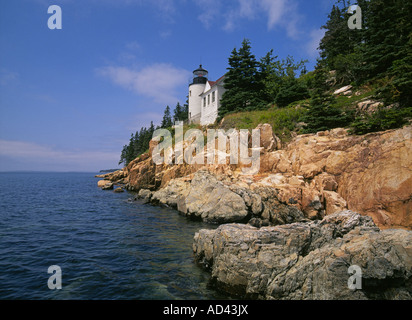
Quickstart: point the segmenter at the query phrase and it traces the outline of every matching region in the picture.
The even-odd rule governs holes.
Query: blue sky
[[[209,72],[209,79],[215,80],[225,73],[231,51],[247,38],[251,41],[253,54],[259,59],[271,49],[282,59],[291,54],[296,60],[309,59],[308,70],[312,70],[318,54],[316,49],[322,34],[320,28],[325,22],[335,0],[93,0],[0,0],[0,171],[28,170],[43,171],[97,171],[101,169],[116,168],[123,145],[128,143],[131,133],[143,126],[149,126],[151,120],[159,124],[167,104],[173,109],[177,102],[185,103],[191,72],[201,63]],[[49,5],[59,5],[62,10],[62,30],[50,30],[46,24],[50,16],[47,12]]]

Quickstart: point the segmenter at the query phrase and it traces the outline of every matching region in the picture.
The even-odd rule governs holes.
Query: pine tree
[[[187,99],[183,106],[182,111],[182,117],[181,121],[187,121],[188,119],[189,108],[188,97],[187,98]]]
[[[179,102],[178,102],[174,110],[174,112],[173,119],[175,123],[178,121],[183,121],[187,120],[188,116],[188,109],[185,108],[185,106],[181,106]]]
[[[161,128],[168,128],[172,127],[173,124],[169,106],[167,106],[164,112],[164,115],[161,124]]]
[[[150,126],[148,132],[150,133],[148,133],[150,137],[149,143],[152,138],[154,131],[156,130],[154,125],[153,121],[151,121]]]
[[[141,137],[140,136],[138,131],[137,130],[134,136],[133,143],[133,155],[135,159],[139,154],[139,141]]]
[[[121,164],[126,165],[127,165],[126,157],[127,153],[128,145],[124,145],[122,150],[120,159],[118,164],[121,165]]]
[[[315,133],[319,131],[325,131],[334,128],[348,126],[352,120],[352,114],[346,113],[342,110],[333,106],[334,98],[327,90],[328,89],[326,84],[327,74],[326,68],[322,65],[318,65],[314,75],[314,89],[312,93],[309,109],[306,115],[301,120],[307,124],[306,128],[304,129],[304,133]]]
[[[221,106],[219,109],[219,116],[221,117],[230,112],[236,112],[260,109],[265,102],[262,98],[262,93],[264,90],[264,86],[258,71],[259,64],[254,56],[251,52],[250,40],[244,39],[241,47],[238,51],[235,47],[229,59],[229,65],[225,80],[225,87],[226,91],[223,95],[221,102]]]
[[[327,23],[321,28],[326,30],[324,36],[320,42],[319,48],[321,52],[321,58],[325,60],[327,65],[331,70],[335,70],[334,64],[334,60],[338,55],[345,54],[349,53],[353,51],[353,45],[349,41],[349,33],[350,31],[347,25],[347,20],[345,20],[345,15],[344,13],[347,8],[341,8],[337,5],[333,5],[331,13],[329,14]]]
[[[131,137],[129,141],[129,145],[127,146],[126,151],[125,158],[127,166],[131,161],[132,161],[135,159],[134,146],[134,134],[131,134]]]
[[[363,11],[368,17],[367,28],[365,31],[365,44],[363,52],[365,77],[367,79],[373,79],[381,76],[385,76],[386,72],[392,67],[393,62],[403,57],[404,49],[408,44],[410,31],[412,32],[410,23],[411,15],[411,4],[409,0],[371,0],[369,4],[367,12]]]
[[[280,77],[278,70],[278,65],[277,56],[273,56],[273,48],[265,56],[261,58],[259,65],[259,76],[261,81],[264,88],[262,91],[262,96],[264,100],[268,103],[274,102],[277,95],[279,91]]]

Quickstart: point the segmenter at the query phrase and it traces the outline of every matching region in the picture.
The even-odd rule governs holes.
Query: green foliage
[[[285,107],[294,101],[298,101],[307,98],[309,95],[308,89],[303,81],[295,78],[289,78],[284,80],[283,80],[279,88],[279,91],[275,99],[276,104],[280,107]]]
[[[123,147],[120,159],[119,164],[123,164],[127,166],[128,164],[142,154],[146,152],[149,146],[149,143],[152,138],[155,127],[152,121],[149,128],[142,128],[134,134],[132,134],[128,144]]]
[[[308,61],[300,61],[299,63],[295,63],[293,57],[289,56],[285,59],[281,60],[275,60],[277,57],[269,59],[272,51],[260,61],[262,65],[261,69],[264,70],[262,78],[265,88],[265,92],[267,92],[267,102],[275,102],[280,107],[285,107],[293,102],[307,98],[309,95],[308,89],[305,81],[302,81],[297,77],[299,72],[301,76],[307,73],[306,72],[305,63]]]
[[[164,112],[164,115],[161,124],[161,128],[169,128],[173,126],[173,123],[170,111],[170,107],[168,106],[167,106]]]
[[[374,91],[374,98],[383,102],[384,106],[375,113],[368,115],[358,114],[352,124],[354,133],[364,133],[390,129],[402,126],[411,118],[412,88],[412,2],[408,0],[358,0],[357,5],[361,6],[363,21],[362,30],[350,30],[347,26],[349,2],[341,0],[334,6],[324,27],[326,31],[320,45],[323,68],[336,71],[336,84],[339,85],[352,83],[357,86],[369,83],[377,85]],[[342,108],[341,104],[332,103],[332,106],[338,106]],[[315,107],[313,103],[310,107]]]
[[[151,140],[156,129],[152,121],[149,128],[143,127],[138,131],[134,134],[132,134],[128,145],[125,145],[122,150],[119,165],[122,164],[127,166],[130,162],[146,152],[149,148],[149,144]],[[175,121],[183,121],[187,120],[188,116],[188,105],[186,102],[182,107],[179,102],[178,102],[174,110],[173,121],[172,119],[169,105],[165,109],[163,119],[161,124],[161,128],[166,128],[171,130],[174,135],[174,131],[173,126]]]
[[[358,134],[360,135],[372,132],[376,132],[381,131],[398,128],[408,123],[408,118],[412,118],[412,107],[403,109],[395,108],[388,109],[386,108],[380,108],[377,112],[361,117],[356,118],[352,125],[352,133]]]
[[[326,91],[326,81],[327,75],[325,69],[319,67],[319,68],[315,70],[313,82],[315,86],[311,96],[310,105],[307,114],[301,118],[301,121],[305,122],[306,126],[302,133],[315,133],[319,131],[325,131],[334,128],[347,126],[353,119],[353,113],[348,110],[344,110],[333,105],[335,101],[335,97],[330,94]]]
[[[321,58],[326,61],[327,67],[331,70],[336,70],[342,61],[342,57],[353,52],[358,45],[362,42],[363,36],[363,32],[360,30],[352,30],[348,28],[347,22],[350,16],[347,12],[349,8],[349,4],[344,1],[338,1],[333,7],[328,17],[328,22],[321,28],[325,30],[325,34],[320,43],[319,48],[321,52]],[[366,7],[359,1],[358,2],[362,9]]]
[[[250,40],[244,39],[242,43],[242,47],[238,50],[235,48],[229,58],[229,65],[225,80],[225,87],[226,91],[223,95],[221,102],[221,106],[219,109],[219,116],[221,117],[228,113],[249,110],[253,110],[262,107],[264,101],[262,98],[263,86],[258,69],[259,65],[255,57],[251,52]]]
[[[306,112],[306,109],[302,107],[292,106],[282,108],[273,108],[266,110],[259,110],[248,112],[243,112],[227,115],[224,122],[220,128],[227,130],[232,128],[243,129],[247,129],[251,130],[256,128],[259,124],[266,123],[271,125],[275,134],[284,142],[290,141],[291,137],[290,133],[294,131],[299,120]]]
[[[251,52],[250,42],[245,39],[239,51],[235,48],[229,58],[229,66],[225,81],[225,87],[226,91],[223,95],[219,112],[220,118],[230,113],[265,109],[274,102],[281,107],[285,107],[292,102],[307,98],[309,95],[305,80],[301,82],[298,76],[306,73],[305,65],[306,61],[302,61],[295,63],[293,57],[289,56],[283,60],[278,60],[273,55],[273,49],[258,61]]]
[[[336,72],[336,83],[339,85],[343,85],[351,83],[357,81],[358,71],[362,66],[362,55],[359,50],[355,50],[354,52],[346,54],[340,54],[336,56],[333,60],[333,67]]]
[[[178,102],[174,110],[173,120],[175,124],[178,121],[186,121],[188,118],[188,105],[187,103],[182,106],[181,106],[179,102]]]

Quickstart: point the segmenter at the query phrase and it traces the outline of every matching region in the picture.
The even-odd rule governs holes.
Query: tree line
[[[166,106],[161,124],[155,127],[155,126],[152,120],[149,128],[143,127],[138,131],[132,133],[128,144],[123,146],[120,158],[119,165],[123,164],[126,166],[132,161],[141,155],[148,151],[150,142],[153,136],[154,131],[161,128],[171,128],[175,122],[180,121],[186,121],[188,118],[188,105],[186,102],[183,106],[178,102],[173,111],[173,116],[171,113],[170,107]]]
[[[265,109],[273,105],[279,108],[287,107],[290,103],[309,98],[309,106],[307,114],[301,119],[307,125],[303,132],[308,133],[330,129],[339,126],[350,126],[354,133],[360,134],[400,127],[405,124],[412,115],[411,107],[412,103],[412,2],[408,0],[360,0],[356,2],[362,10],[362,29],[350,29],[348,25],[350,4],[344,0],[339,0],[333,7],[324,26],[325,34],[319,45],[320,55],[314,71],[308,73],[305,67],[305,61],[295,62],[291,56],[279,61],[272,50],[259,60],[252,54],[250,41],[245,39],[239,49],[234,48],[228,60],[229,65],[225,80],[226,91],[223,96],[219,113],[219,119],[230,113]],[[355,110],[343,109],[335,106],[332,89],[348,84],[358,87],[369,85],[377,87],[375,98],[383,102],[384,106],[371,115],[357,114]],[[332,86],[329,80],[333,72],[335,80]]]
[[[340,0],[333,7],[325,27],[325,35],[320,43],[321,59],[315,72],[335,70],[337,84],[351,83],[355,86],[370,85],[377,87],[375,98],[385,103],[378,111],[370,115],[354,115],[351,124],[353,131],[360,134],[396,128],[405,124],[412,116],[412,2],[408,0],[358,0],[357,5],[361,8],[362,16],[362,29],[350,30],[347,25],[350,14],[348,13],[349,5],[346,0]]]

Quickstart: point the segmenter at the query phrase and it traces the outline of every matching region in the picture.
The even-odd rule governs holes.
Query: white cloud
[[[298,13],[297,2],[288,0],[237,0],[227,1],[224,6],[221,1],[214,0],[200,0],[196,2],[202,11],[198,18],[208,30],[213,23],[219,23],[222,28],[227,31],[232,31],[238,26],[241,19],[254,20],[265,17],[268,30],[272,30],[278,27],[283,27],[287,32],[288,36],[295,37],[299,34],[297,25],[300,17]]]
[[[267,12],[268,16],[268,22],[267,20],[268,29],[272,29],[275,26],[280,23],[284,14],[287,10],[286,0],[260,0],[260,4],[265,11]]]
[[[186,85],[191,73],[184,69],[176,68],[170,64],[158,63],[143,68],[139,70],[123,67],[119,67],[111,66],[99,68],[96,72],[100,75],[108,78],[116,84],[124,88],[132,91],[140,95],[153,99],[155,102],[165,104],[173,104],[180,100],[177,91],[182,85]]]
[[[318,49],[320,42],[320,40],[324,37],[325,31],[326,30],[320,29],[315,29],[310,32],[309,36],[309,40],[307,44],[306,45],[306,50],[309,55],[313,58],[317,56],[319,52]]]
[[[222,2],[218,0],[199,0],[195,2],[198,5],[202,12],[198,17],[198,18],[206,29],[210,29],[215,19],[219,17],[221,9],[221,6]]]

